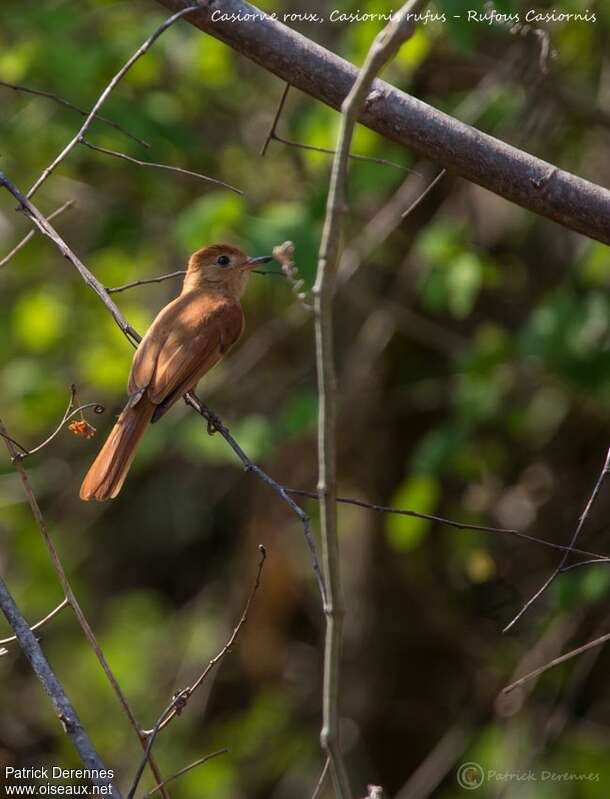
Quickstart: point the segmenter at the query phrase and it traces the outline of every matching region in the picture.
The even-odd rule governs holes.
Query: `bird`
[[[239,248],[225,244],[213,244],[199,249],[190,256],[181,292],[176,298],[161,309],[135,351],[128,382],[128,400],[95,460],[87,472],[80,489],[80,499],[103,501],[114,498],[119,494],[131,465],[138,445],[149,423],[155,423],[186,393],[194,389],[201,378],[221,360],[242,335],[245,321],[240,301],[253,269],[272,260],[272,256],[249,257]]]

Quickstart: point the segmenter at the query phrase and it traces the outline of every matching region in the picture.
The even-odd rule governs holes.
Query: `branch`
[[[540,675],[546,671],[571,659],[589,650],[602,645],[610,639],[610,633],[607,633],[579,647],[556,658],[518,679],[509,685],[502,689],[501,693],[506,694],[530,680]]]
[[[610,191],[569,173],[465,124],[378,79],[358,116],[358,121],[387,138],[405,146],[465,178],[521,206],[604,243],[610,243]],[[355,81],[358,71],[353,65],[242,0],[215,0],[188,21],[195,26],[219,39],[288,83],[335,109],[339,109]],[[186,0],[157,0],[169,10],[184,9]]]
[[[603,563],[610,563],[610,556],[586,551],[575,547],[558,544],[549,540],[536,537],[515,529],[503,528],[467,523],[409,509],[396,508],[353,498],[336,496],[336,503],[348,504],[382,513],[402,515],[431,521],[458,529],[492,533],[511,536],[547,547],[561,552],[583,554],[591,557],[586,561],[581,561],[563,569],[563,571],[582,566]],[[312,491],[284,487],[287,493],[319,500],[319,494]]]
[[[220,186],[243,196],[243,191],[221,180],[209,177],[200,173],[174,166],[153,162],[143,161],[123,153],[95,145],[90,142],[81,136],[79,143],[91,149],[91,150],[133,163],[141,167],[155,168],[189,176],[210,183]]]
[[[42,619],[30,627],[31,631],[33,632],[39,629],[54,618],[69,604],[67,599],[65,599]],[[0,640],[0,646],[4,647],[5,644],[9,644],[17,640],[17,636],[15,635]],[[8,651],[5,647],[0,650],[0,657],[8,653]]]
[[[186,274],[186,270],[179,270],[174,272],[151,278],[137,280],[115,287],[106,287],[105,291],[109,294],[122,292],[139,286],[156,283],[160,283],[173,278]]]
[[[164,782],[156,786],[144,795],[143,799],[148,799],[163,787],[187,773],[214,758],[223,754],[227,754],[229,750],[227,748],[223,748],[207,755],[195,761],[164,780]]]
[[[36,229],[32,229],[6,256],[0,260],[0,269],[4,266],[32,239],[36,232]],[[74,205],[74,201],[69,200],[57,209],[47,217],[47,221],[49,222],[56,218],[69,209]]]
[[[270,141],[276,141],[293,148],[315,152],[323,154],[336,155],[335,151],[326,147],[316,146],[288,140],[279,135],[276,130],[290,86],[287,82],[279,102],[270,128],[259,154],[262,158],[266,154]],[[395,168],[405,172],[416,174],[413,170],[399,163],[385,159],[357,154],[349,153],[348,158],[361,161],[366,161]]]
[[[610,447],[607,452],[605,461],[588,501],[569,542],[569,549],[565,551],[558,565],[552,573],[538,590],[531,596],[514,617],[504,628],[503,632],[507,632],[521,617],[542,595],[549,587],[560,573],[565,570],[567,560],[569,556],[569,552],[574,546],[590,513],[605,479],[610,473]]]
[[[62,419],[53,433],[49,436],[40,444],[30,450],[26,448],[6,433],[0,429],[0,436],[15,445],[21,452],[14,455],[14,458],[18,458],[22,460],[27,457],[35,454],[52,442],[62,430],[66,422],[76,415],[81,414],[84,410],[92,408],[96,414],[102,414],[105,410],[104,406],[98,403],[86,403],[74,408],[74,404],[76,397],[76,386],[73,384],[70,391],[70,397],[68,405]],[[90,429],[94,432],[94,428]]]
[[[0,80],[0,86],[19,92],[47,98],[55,102],[71,109],[83,116],[87,117],[88,112],[80,108],[69,101],[53,93],[30,88],[22,85],[14,84]],[[95,114],[95,119],[119,131],[137,143],[147,148],[151,147],[147,142],[134,135],[118,124],[99,114]]]
[[[336,499],[337,493],[336,436],[337,414],[336,379],[334,360],[333,327],[333,298],[342,249],[343,217],[347,209],[347,176],[349,152],[358,117],[376,75],[414,31],[413,15],[424,5],[424,0],[409,0],[374,40],[356,80],[342,106],[341,124],[332,170],[326,209],[326,214],[319,254],[317,277],[313,291],[315,303],[316,358],[319,398],[318,433],[318,488],[320,507],[324,573],[327,592],[324,670],[322,745],[329,760],[335,795],[340,799],[349,799],[352,794],[341,751],[339,697],[341,640],[343,611],[341,592]]]
[[[27,197],[31,198],[46,180],[65,159],[76,145],[81,142],[85,134],[91,125],[97,113],[116,86],[137,60],[144,55],[161,34],[179,19],[188,14],[201,9],[199,5],[191,4],[174,14],[155,30],[129,59],[107,85],[95,103],[78,132],[49,166],[43,172],[27,193]]]
[[[0,606],[15,634],[25,655],[50,699],[63,728],[77,751],[86,769],[99,770],[102,774],[108,774],[110,770],[105,767],[84,729],[77,714],[47,660],[36,638],[15,603],[2,577],[0,577]],[[100,777],[92,781],[97,785],[111,791],[110,795],[116,799],[122,798],[110,777]]]
[[[104,288],[95,277],[68,246],[49,222],[21,191],[0,170],[0,185],[7,189],[19,202],[20,208],[34,223],[39,230],[55,244],[65,258],[71,262],[79,272],[84,281],[93,289],[109,311],[124,334],[132,343],[139,343],[140,337],[134,329],[124,318],[118,308],[108,295]]]

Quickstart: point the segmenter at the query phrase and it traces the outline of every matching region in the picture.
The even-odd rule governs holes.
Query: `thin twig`
[[[119,327],[131,343],[139,343],[140,338],[135,330],[124,318],[116,305],[111,299],[104,288],[70,248],[49,222],[21,191],[0,170],[0,186],[4,186],[18,201],[21,209],[34,223],[39,230],[55,244],[65,258],[73,264],[83,279],[97,294],[111,314]]]
[[[263,567],[266,559],[266,550],[263,545],[259,545],[260,558],[255,579],[241,616],[230,637],[222,648],[209,662],[194,682],[176,694],[170,704],[163,712],[152,729],[143,733],[149,741],[151,736],[155,736],[165,728],[186,706],[192,696],[205,680],[214,666],[221,661],[233,645],[247,619],[253,601],[260,586]],[[132,796],[130,791],[128,799]]]
[[[151,278],[133,281],[116,287],[106,287],[106,292],[109,294],[122,292],[139,286],[156,283],[160,283],[173,278],[186,274],[186,270],[179,270],[174,272]]]
[[[327,757],[325,763],[315,787],[311,799],[319,799],[330,765],[330,761]]]
[[[270,141],[274,140],[278,142],[297,149],[312,151],[324,154],[335,155],[336,151],[328,148],[296,142],[286,139],[278,134],[276,129],[290,88],[290,84],[286,83],[275,113],[272,123],[260,152],[260,156],[265,156],[269,145]],[[417,174],[417,173],[401,164],[385,159],[357,154],[350,153],[348,157],[354,160],[367,161],[381,165],[388,166],[410,173]]]
[[[282,137],[276,133],[272,133],[271,139],[279,142],[293,148],[325,154],[336,156],[336,151],[329,148],[292,141]],[[398,169],[413,174],[418,174],[406,166],[390,160],[361,154],[349,153],[348,158],[353,160],[369,162]]]
[[[35,89],[21,85],[15,84],[0,80],[0,86],[6,87],[15,91],[29,94],[46,98],[73,110],[81,115],[86,117],[89,112],[75,105],[69,101],[53,93]],[[114,128],[144,147],[149,148],[150,146],[147,142],[134,135],[118,124],[99,114],[95,114],[95,119],[105,124]]]
[[[22,459],[35,454],[52,442],[62,430],[66,422],[86,410],[92,408],[96,414],[100,414],[104,413],[105,409],[101,404],[93,402],[84,404],[74,408],[74,403],[76,396],[76,386],[73,384],[70,391],[70,398],[65,412],[60,422],[52,434],[45,439],[42,443],[31,449],[27,449],[13,438],[0,430],[0,436],[6,439],[19,448],[22,452],[14,456]]]
[[[112,150],[96,145],[81,137],[78,142],[94,151],[127,161],[142,167],[154,168],[173,172],[196,178],[206,182],[220,186],[243,196],[243,191],[221,180],[209,177],[203,174],[175,166],[160,163],[144,161],[120,152]]]
[[[518,679],[509,685],[502,689],[502,693],[506,694],[528,681],[538,676],[546,671],[571,659],[610,640],[610,633],[607,633],[579,647],[556,658]]]
[[[16,636],[25,655],[50,699],[65,732],[76,749],[85,768],[95,770],[101,773],[108,773],[86,732],[78,716],[59,681],[50,666],[34,634],[21,614],[2,577],[0,577],[0,606]],[[109,778],[99,777],[92,782],[110,792],[110,795],[116,799],[122,796]]]
[[[98,296],[128,340],[135,346],[141,341],[141,337],[125,318],[102,285],[73,252],[55,230],[33,205],[0,170],[0,186],[4,186],[19,202],[21,206],[33,220],[37,226],[56,246],[77,270],[83,279]],[[253,472],[277,493],[300,520],[311,552],[313,567],[323,601],[324,601],[324,586],[320,571],[316,549],[308,516],[283,489],[280,485],[257,465],[252,462],[222,424],[217,416],[191,393],[185,396],[185,401],[209,422],[214,421],[215,426],[239,457],[247,471]]]
[[[1,418],[0,420],[0,433],[4,439],[6,447],[22,484],[23,490],[35,521],[43,539],[65,596],[88,642],[95,654],[140,744],[144,749],[145,743],[141,736],[141,728],[128,701],[119,684],[75,595],[43,516],[22,461],[14,447],[11,439],[6,435],[7,431]],[[150,759],[150,768],[157,782],[162,782],[162,776],[154,760]],[[164,799],[169,799],[163,788]]]
[[[77,133],[48,167],[42,173],[27,193],[27,197],[31,198],[40,187],[55,170],[65,159],[76,145],[80,142],[91,125],[97,113],[116,86],[137,60],[144,55],[161,34],[175,22],[186,15],[202,9],[202,5],[191,5],[177,12],[167,19],[145,41],[116,74],[103,90]]]
[[[412,213],[432,190],[446,174],[447,170],[442,168],[441,170],[425,189],[410,205],[402,214],[403,219]]]
[[[590,560],[582,561],[564,569],[564,571],[577,566],[610,562],[610,556],[596,553],[589,553],[585,550],[559,544],[527,534],[521,531],[514,529],[472,524],[458,521],[409,509],[396,508],[353,498],[336,496],[336,502],[369,509],[377,512],[407,516],[431,521],[462,530],[469,530],[514,536],[521,539],[563,552],[593,555]],[[287,493],[319,500],[319,495],[313,491],[284,487]]]
[[[531,596],[514,617],[504,628],[503,632],[507,632],[521,617],[542,595],[546,591],[556,578],[564,569],[569,556],[569,552],[574,546],[590,513],[600,491],[605,478],[610,474],[610,447],[607,452],[604,464],[598,476],[597,480],[583,512],[569,542],[569,550],[565,551],[558,565],[547,579],[537,591]]]
[[[264,157],[267,151],[269,143],[274,136],[288,93],[290,89],[290,84],[286,82],[274,116],[270,129],[260,152],[260,156]]]
[[[164,786],[203,764],[216,757],[229,752],[228,748],[223,748],[219,750],[211,753],[195,761],[164,780],[164,782],[156,786],[143,796],[142,799],[148,799],[157,792]]]
[[[318,485],[325,580],[327,590],[324,671],[322,745],[329,759],[336,799],[349,799],[352,794],[340,747],[339,686],[343,607],[341,595],[336,496],[337,492],[336,438],[337,416],[336,379],[334,360],[333,325],[333,298],[342,249],[343,218],[347,208],[347,177],[350,148],[358,117],[377,73],[396,53],[401,45],[414,31],[413,16],[426,0],[409,0],[374,40],[356,80],[342,105],[341,124],[332,170],[323,233],[319,251],[318,269],[314,289],[315,307],[316,357],[319,393],[318,438]]]
[[[0,269],[4,266],[32,239],[36,232],[35,227],[5,256],[0,261]],[[69,209],[74,205],[73,199],[66,202],[47,217],[47,221],[49,222],[56,218]]]
[[[42,619],[30,627],[31,631],[33,632],[39,629],[58,615],[64,608],[68,606],[68,600],[64,598],[64,600]],[[4,645],[11,643],[17,640],[17,636],[15,635],[4,639],[0,639],[0,646],[4,647]],[[9,651],[3,647],[0,651],[0,656],[6,655]]]
[[[208,422],[208,429],[218,432],[225,440],[243,464],[245,471],[255,474],[265,483],[286,503],[301,522],[310,552],[313,571],[317,582],[323,605],[326,603],[326,591],[320,568],[315,542],[313,536],[309,517],[306,513],[290,496],[288,491],[250,459],[216,414],[207,407],[194,393],[190,392],[185,397],[186,404],[193,408]]]
[[[115,287],[106,287],[106,292],[109,294],[122,292],[139,286],[164,282],[164,281],[185,275],[187,270],[177,270],[177,271],[152,278],[137,280]],[[264,271],[260,270],[252,270],[253,273],[260,275],[270,275],[285,276],[283,272],[268,270]]]

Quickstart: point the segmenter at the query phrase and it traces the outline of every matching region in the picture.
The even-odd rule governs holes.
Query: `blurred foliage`
[[[99,435],[89,442],[63,431],[48,449],[26,461],[26,468],[82,605],[142,725],[150,727],[174,691],[186,685],[221,647],[238,618],[256,568],[258,542],[270,550],[261,591],[237,645],[155,747],[165,776],[220,746],[230,750],[174,783],[173,799],[309,796],[319,773],[320,676],[323,624],[299,524],[262,484],[246,475],[225,443],[180,406],[147,433],[121,497],[107,507],[88,506],[77,500],[79,480],[122,405],[132,350],[96,297],[50,244],[37,235],[0,273],[0,415],[15,439],[32,446],[54,429],[76,382],[81,402],[102,402],[105,416],[87,415]],[[385,204],[405,180],[424,188],[422,177],[372,163],[352,162],[347,240],[360,265],[337,295],[341,493],[476,523],[514,527],[551,540],[566,542],[603,461],[610,418],[609,250],[534,216],[448,175],[410,217],[377,239]],[[393,794],[450,729],[466,729],[468,742],[433,793],[442,799],[462,796],[454,771],[463,758],[498,772],[599,773],[599,780],[511,782],[510,797],[606,797],[610,783],[606,742],[610,723],[603,652],[548,673],[509,706],[495,700],[510,677],[606,630],[610,576],[603,566],[566,573],[509,638],[499,631],[557,562],[556,553],[509,538],[443,528],[429,521],[341,507],[346,605],[344,743],[358,796],[373,782]],[[266,158],[258,155],[283,87],[277,79],[183,22],[166,32],[112,94],[102,113],[151,145],[148,150],[100,121],[90,131],[91,142],[138,157],[202,172],[244,189],[244,198],[192,178],[149,170],[78,147],[36,196],[39,207],[49,213],[69,198],[76,203],[55,225],[107,287],[183,268],[188,252],[213,240],[229,240],[258,255],[291,238],[307,288],[313,281],[330,168],[329,156],[271,142]],[[438,1],[449,22],[421,26],[383,77],[450,114],[469,114],[481,129],[602,184],[609,182],[608,125],[594,110],[608,97],[609,8],[594,3],[598,22],[549,24],[554,55],[548,77],[540,74],[538,37],[513,35],[505,27],[465,22],[466,0]],[[248,327],[243,343],[202,383],[201,394],[225,419],[244,449],[287,485],[314,489],[316,401],[312,323],[281,279],[253,277],[244,301]],[[165,16],[154,3],[44,1],[4,4],[0,32],[0,79],[50,91],[88,109],[110,77]],[[43,645],[105,760],[127,788],[141,755],[138,744],[69,610],[42,631]],[[14,647],[1,661],[0,765],[78,764],[36,682]],[[59,585],[8,458],[0,459],[0,561],[27,619],[37,620],[62,599]],[[2,170],[25,190],[73,135],[82,117],[49,100],[0,88]],[[312,145],[334,147],[338,118],[335,112],[293,89],[278,127],[283,136]],[[361,63],[381,23],[376,21],[296,27],[355,63]],[[178,289],[178,280],[115,295],[122,312],[140,332]],[[361,127],[353,151],[423,170],[415,155]],[[30,229],[7,193],[0,198],[0,239],[5,253]],[[604,492],[583,538],[583,548],[606,552],[609,501]],[[339,3],[344,11],[388,12],[390,1]],[[500,786],[490,780],[475,795],[497,797]],[[529,6],[507,0],[495,6],[506,14]],[[585,0],[565,0],[561,10],[585,11]]]

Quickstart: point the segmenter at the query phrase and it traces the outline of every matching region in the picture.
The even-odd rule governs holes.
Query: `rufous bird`
[[[151,325],[135,352],[128,383],[128,401],[107,439],[84,479],[80,491],[81,499],[103,501],[117,496],[124,482],[139,443],[149,423],[155,423],[186,393],[194,389],[199,381],[228,351],[240,338],[244,329],[244,316],[240,302],[253,268],[272,260],[271,256],[250,258],[238,248],[222,244],[216,244],[198,250],[190,258],[180,295],[161,310]]]

